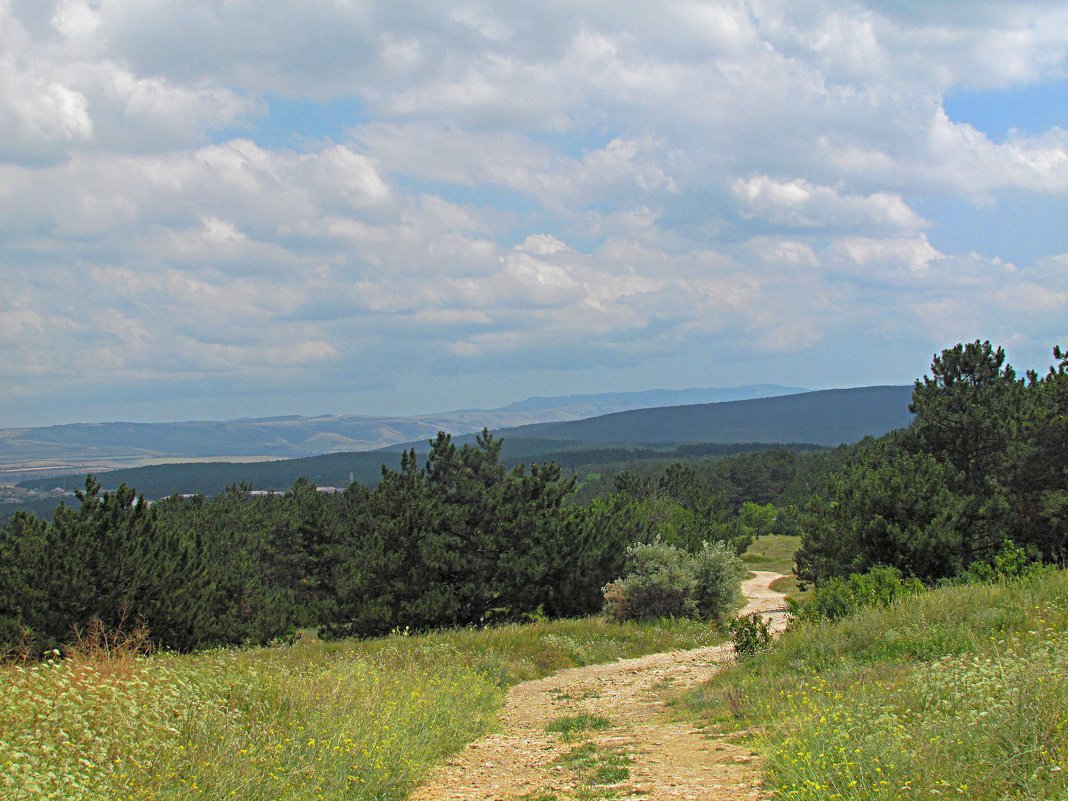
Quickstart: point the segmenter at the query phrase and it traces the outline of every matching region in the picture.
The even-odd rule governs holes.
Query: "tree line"
[[[973,566],[994,565],[1002,551],[1021,552],[1034,562],[1063,563],[1068,553],[1068,352],[1054,348],[1055,363],[1044,375],[1031,371],[1020,377],[1007,361],[1004,350],[984,340],[947,348],[933,359],[930,373],[915,382],[910,409],[916,417],[910,427],[864,443],[807,506],[802,546],[797,556],[798,576],[812,582],[868,571],[875,566],[889,566],[929,584],[963,574]]]
[[[501,461],[501,441],[484,431],[475,444],[457,447],[446,434],[439,434],[422,465],[414,450],[405,453],[397,470],[382,468],[382,479],[373,489],[354,483],[341,493],[325,494],[303,478],[285,493],[253,496],[248,485],[234,485],[213,498],[176,496],[150,504],[125,485],[108,493],[90,475],[74,506],[61,506],[50,521],[22,511],[0,528],[0,648],[47,649],[71,639],[72,628],[98,618],[108,628],[142,619],[156,644],[181,651],[217,645],[266,643],[311,626],[327,637],[379,635],[390,631],[584,614],[601,610],[605,584],[621,575],[629,544],[663,541],[695,553],[704,541],[726,541],[736,551],[749,542],[728,509],[709,497],[693,471],[678,465],[658,482],[621,477],[616,488],[593,504],[573,504],[574,479],[564,479],[556,463],[507,469]]]

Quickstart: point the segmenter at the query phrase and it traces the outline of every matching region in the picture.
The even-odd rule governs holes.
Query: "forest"
[[[565,477],[556,461],[506,467],[501,440],[486,432],[462,447],[440,433],[423,461],[412,449],[371,488],[355,482],[339,494],[321,494],[309,480],[299,480],[284,494],[251,496],[248,485],[232,485],[218,496],[173,497],[150,504],[125,484],[107,493],[91,475],[74,506],[61,506],[50,521],[21,511],[0,527],[0,647],[9,652],[40,653],[69,641],[73,629],[98,618],[108,629],[143,621],[156,646],[185,651],[219,645],[271,643],[313,628],[323,637],[372,636],[398,631],[587,615],[601,610],[606,586],[621,575],[630,545],[660,543],[693,554],[716,542],[740,554],[754,538],[770,532],[801,535],[797,576],[815,584],[884,566],[931,585],[993,562],[1008,542],[1034,562],[1063,562],[1068,541],[1068,355],[1056,348],[1048,373],[1017,376],[1001,348],[977,341],[944,350],[913,388],[911,426],[851,447],[820,451],[773,449],[740,454],[645,461],[626,469]]]
[[[788,499],[801,497],[844,458],[844,451],[764,450],[711,459],[699,446],[687,463],[667,459],[623,462],[611,477],[596,472],[566,479],[555,461],[507,468],[501,458],[502,440],[484,432],[474,444],[457,445],[440,433],[422,465],[415,451],[405,452],[397,471],[385,467],[374,489],[355,482],[341,493],[320,493],[308,480],[299,480],[284,494],[252,495],[248,486],[233,485],[217,496],[171,497],[151,504],[125,485],[106,493],[90,475],[74,506],[60,506],[49,521],[25,512],[15,513],[0,530],[0,638],[6,649],[41,652],[70,640],[72,629],[99,618],[107,627],[143,620],[156,645],[183,651],[228,644],[265,644],[313,627],[325,637],[378,635],[392,631],[589,614],[601,610],[604,585],[619,576],[630,544],[660,542],[695,554],[705,542],[722,542],[740,553],[753,536],[772,530],[794,530],[798,516]],[[614,458],[631,452],[600,451],[597,456]],[[771,502],[783,503],[782,515]]]

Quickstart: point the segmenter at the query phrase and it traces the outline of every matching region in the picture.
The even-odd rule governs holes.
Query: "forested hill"
[[[228,485],[246,483],[258,490],[285,491],[301,477],[320,487],[346,487],[352,479],[370,488],[378,484],[383,465],[394,471],[400,467],[401,452],[374,451],[330,454],[305,458],[252,463],[214,462],[164,464],[102,472],[96,476],[105,488],[113,489],[124,483],[153,500],[178,493],[214,495],[223,491]],[[753,443],[715,444],[687,444],[671,447],[636,447],[625,443],[601,444],[593,448],[587,443],[573,443],[541,439],[511,437],[503,443],[502,458],[506,467],[511,468],[519,464],[558,462],[564,469],[575,470],[592,465],[660,459],[714,457],[778,447]],[[25,489],[49,490],[56,486],[75,489],[84,484],[84,473],[69,476],[26,480],[18,485]],[[41,515],[50,515],[58,500],[47,498],[34,505],[0,504],[0,520],[18,508],[31,508]],[[808,450],[815,446],[790,445],[790,450]]]
[[[496,409],[470,409],[405,417],[383,417],[352,415],[295,416],[221,421],[82,423],[31,428],[0,428],[0,481],[112,470],[168,462],[193,461],[254,461],[266,459],[291,459],[332,453],[368,451],[410,441],[428,442],[440,431],[456,434],[477,433],[484,428],[496,430],[538,423],[581,419],[624,410],[768,397],[806,390],[774,385],[748,385],[739,387],[641,391],[531,398]]]
[[[502,437],[529,437],[580,442],[628,442],[648,444],[690,442],[738,443],[801,442],[830,446],[859,441],[866,436],[878,436],[910,424],[912,417],[908,409],[913,386],[877,386],[873,387],[827,390],[749,400],[626,411],[576,421],[536,424],[500,431]]]
[[[611,414],[584,420],[498,430],[504,441],[503,457],[508,464],[556,460],[569,469],[588,464],[646,458],[728,454],[737,444],[801,443],[829,446],[852,442],[909,425],[911,418],[908,408],[912,387],[872,387],[812,392],[771,398],[648,409]],[[246,464],[226,462],[171,464],[102,472],[97,475],[107,489],[126,483],[153,499],[179,492],[211,495],[222,491],[228,484],[246,482],[258,489],[287,489],[300,476],[320,486],[346,486],[350,477],[368,486],[377,483],[383,463],[395,470],[400,461],[399,445],[396,451],[336,453],[313,457]],[[46,489],[62,484],[70,488],[84,481],[84,473],[65,478],[48,478],[21,482],[20,487]],[[430,444],[423,439],[414,445],[424,453]],[[474,439],[473,434],[454,438],[459,444]],[[691,452],[694,443],[701,443],[702,453]],[[639,453],[652,446],[657,453]],[[686,452],[673,453],[676,445]]]

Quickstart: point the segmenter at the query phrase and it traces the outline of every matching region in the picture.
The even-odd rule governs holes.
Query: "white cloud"
[[[924,227],[927,223],[912,210],[899,195],[880,192],[868,196],[842,195],[832,187],[814,185],[802,179],[782,182],[763,174],[745,179],[737,179],[732,185],[733,194],[743,203],[743,215],[763,218],[774,224],[792,228],[850,228],[900,230],[910,231]]]
[[[551,234],[542,233],[530,234],[521,244],[515,246],[515,250],[522,251],[537,255],[546,256],[565,251],[572,250],[566,244]]]
[[[218,3],[211,0],[59,0],[45,3],[0,2],[0,275],[11,289],[0,308],[3,392],[48,396],[62,379],[72,386],[162,381],[169,375],[296,391],[315,383],[406,381],[388,365],[438,372],[625,369],[655,385],[657,369],[674,362],[680,382],[694,365],[807,353],[813,365],[843,360],[844,346],[894,336],[928,354],[935,339],[979,328],[1033,341],[1064,327],[1064,266],[1057,256],[1013,266],[1010,252],[972,253],[945,235],[949,206],[1063,202],[1068,194],[1068,134],[1061,127],[993,140],[977,127],[948,117],[942,100],[954,87],[1007,88],[1063,77],[1068,56],[1068,12],[1059,3],[849,3],[838,0],[669,2],[625,6],[596,2],[509,5]],[[340,100],[352,116],[286,136],[284,109]],[[1063,233],[1036,229],[1037,251],[1064,253]],[[1006,243],[1019,235],[1007,214]],[[69,359],[83,347],[92,359]]]
[[[946,257],[932,246],[925,235],[908,238],[890,238],[878,239],[863,237],[849,237],[834,241],[829,250],[829,255],[836,261],[849,263],[868,270],[877,269],[889,272],[907,271],[913,273],[924,273],[931,265]]]

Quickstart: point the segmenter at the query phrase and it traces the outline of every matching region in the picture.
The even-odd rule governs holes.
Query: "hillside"
[[[688,442],[802,442],[831,446],[858,441],[866,436],[875,436],[909,425],[911,418],[908,407],[913,388],[909,386],[882,386],[818,391],[778,397],[620,412],[583,420],[523,426],[500,432],[504,436],[532,437],[583,442],[626,442],[650,444]]]
[[[508,465],[555,460],[567,468],[576,469],[581,465],[655,458],[728,454],[776,443],[803,443],[832,447],[910,424],[908,402],[912,387],[875,387],[822,391],[786,396],[709,404],[653,408],[611,414],[584,420],[498,430],[505,443],[503,457]],[[216,494],[229,484],[247,482],[257,489],[285,490],[302,475],[319,486],[345,487],[351,479],[369,485],[377,484],[383,464],[395,470],[399,465],[401,447],[413,446],[422,452],[428,449],[427,439],[378,451],[331,453],[319,456],[247,463],[220,460],[167,464],[97,472],[105,487],[132,486],[152,499],[176,493]],[[65,476],[25,480],[18,487],[45,491],[59,485],[69,489],[80,484],[85,472],[71,471]],[[458,442],[473,441],[473,433],[456,437]]]
[[[1021,579],[939,588],[863,609],[837,622],[819,620],[796,625],[765,653],[744,661],[679,700],[679,705],[701,730],[731,733],[760,731],[754,747],[764,759],[766,788],[777,797],[800,801],[961,798],[982,801],[1010,799],[1064,799],[1068,790],[1068,736],[1065,713],[1068,703],[1068,651],[1066,599],[1068,571],[1046,569]]]
[[[383,417],[354,415],[292,416],[222,421],[193,421],[166,423],[111,422],[0,429],[0,479],[14,481],[35,477],[111,470],[177,461],[247,461],[287,459],[333,453],[374,450],[396,444],[431,439],[439,431],[458,434],[547,422],[572,420],[626,410],[780,395],[804,390],[771,385],[752,385],[743,387],[666,390],[531,398],[493,410],[472,409],[403,417]]]

